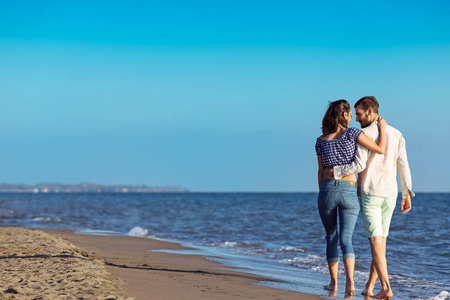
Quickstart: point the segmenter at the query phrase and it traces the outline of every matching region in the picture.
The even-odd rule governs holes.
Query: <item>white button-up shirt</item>
[[[358,144],[354,162],[345,165],[335,166],[333,169],[335,179],[339,179],[345,176],[358,173],[358,193],[380,197],[393,197],[398,195],[397,179],[397,167],[402,190],[402,197],[406,198],[407,191],[411,191],[411,197],[415,196],[412,190],[412,183],[405,145],[405,141],[400,131],[388,125],[385,130],[386,134],[386,147],[385,154],[377,154]],[[376,142],[378,141],[379,131],[377,122],[374,122],[361,130],[369,137]]]

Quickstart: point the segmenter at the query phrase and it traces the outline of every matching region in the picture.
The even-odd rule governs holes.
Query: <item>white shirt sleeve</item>
[[[412,182],[410,170],[409,165],[407,158],[407,156],[404,138],[402,136],[401,140],[398,159],[397,160],[397,165],[399,177],[402,189],[402,198],[405,199],[408,192],[409,190],[411,193],[411,197],[414,197],[415,195],[412,191]]]
[[[355,155],[355,159],[352,163],[333,167],[334,178],[339,179],[345,176],[346,176],[359,173],[363,171],[366,167],[366,163],[368,158],[369,152],[369,150],[359,144],[357,144],[356,154]]]

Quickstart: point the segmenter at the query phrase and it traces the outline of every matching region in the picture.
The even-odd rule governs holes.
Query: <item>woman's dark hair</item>
[[[345,120],[344,113],[348,112],[352,109],[349,104],[346,100],[342,99],[343,100],[338,100],[330,103],[328,108],[324,116],[322,123],[322,132],[324,135],[336,132],[339,124],[346,128],[347,128],[347,121]]]

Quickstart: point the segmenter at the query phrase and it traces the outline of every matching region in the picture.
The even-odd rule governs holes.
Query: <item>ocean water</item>
[[[127,234],[173,241],[197,249],[181,253],[211,255],[218,257],[213,259],[228,265],[248,268],[253,273],[283,279],[283,283],[260,282],[260,284],[277,288],[310,293],[320,295],[327,299],[342,299],[344,289],[344,270],[341,265],[339,291],[336,297],[328,297],[322,286],[329,282],[329,278],[325,255],[325,234],[318,214],[316,193],[232,193],[110,194],[0,194],[0,226],[13,226],[43,228],[73,228],[85,233],[98,234]],[[395,299],[450,299],[450,194],[417,193],[413,201],[413,210],[402,216],[398,202],[393,216],[387,250],[388,266]],[[359,217],[354,236],[354,247],[357,256],[355,274],[357,293],[361,291],[368,276],[371,257],[369,244],[365,236],[361,218]],[[365,299],[357,295],[353,299]]]

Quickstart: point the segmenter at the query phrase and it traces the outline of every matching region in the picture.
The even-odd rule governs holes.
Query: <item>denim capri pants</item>
[[[352,242],[353,233],[360,209],[355,182],[350,181],[326,179],[322,183],[318,198],[318,208],[321,219],[326,232],[326,240],[327,244],[326,248],[327,262],[339,262],[339,253],[338,244],[340,244],[344,259],[355,258]],[[338,216],[339,218],[339,231],[338,228]]]

